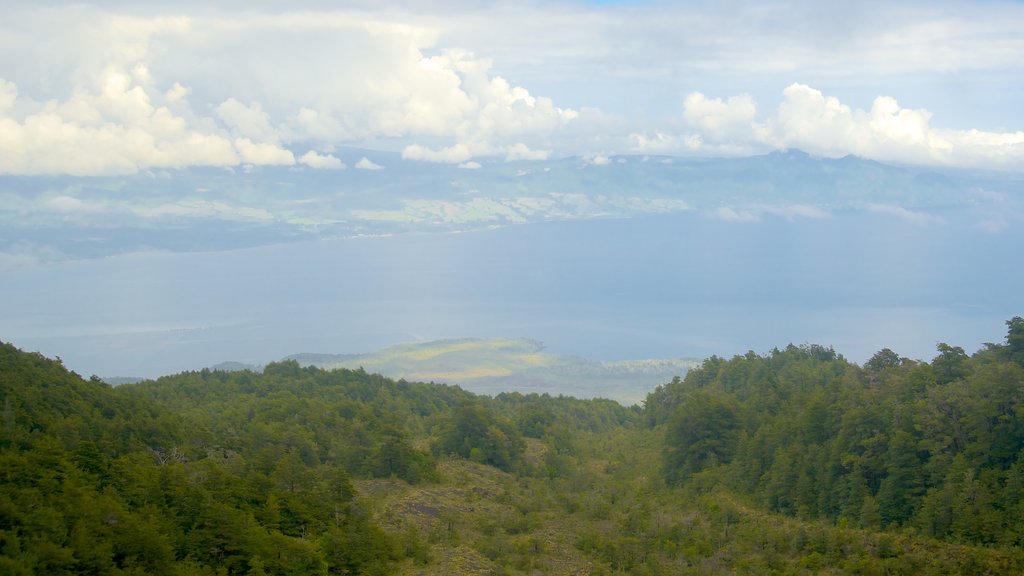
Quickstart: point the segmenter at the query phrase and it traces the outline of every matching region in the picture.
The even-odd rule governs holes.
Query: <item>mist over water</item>
[[[232,360],[259,364],[299,352],[358,353],[404,342],[467,337],[527,337],[543,341],[551,352],[578,355],[597,360],[722,356],[805,343],[823,344],[860,363],[885,346],[912,358],[931,359],[939,340],[975,351],[983,342],[1003,340],[1006,319],[1023,313],[1024,273],[1018,263],[1024,232],[1010,228],[994,234],[945,214],[944,220],[915,225],[892,215],[851,211],[820,219],[794,219],[766,216],[755,222],[726,222],[691,213],[623,219],[548,222],[475,232],[329,240],[209,253],[144,253],[15,269],[0,278],[0,337],[22,348],[61,357],[68,367],[84,375],[150,377]]]

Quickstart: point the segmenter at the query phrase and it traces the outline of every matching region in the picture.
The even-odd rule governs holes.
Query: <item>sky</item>
[[[825,157],[857,156],[894,163],[1021,171],[1024,157],[1024,3],[1004,1],[812,2],[599,2],[379,1],[315,1],[183,2],[0,2],[5,16],[0,25],[0,175],[109,175],[190,166],[294,165],[327,170],[374,168],[347,164],[337,150],[350,147],[398,151],[406,161],[442,163],[476,169],[482,160],[525,160],[577,156],[603,158],[618,154],[742,156],[795,147]]]

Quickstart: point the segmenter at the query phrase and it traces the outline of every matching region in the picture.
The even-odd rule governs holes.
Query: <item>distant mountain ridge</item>
[[[597,362],[578,357],[546,353],[541,342],[524,338],[490,339],[467,338],[398,345],[367,354],[331,354],[301,353],[286,357],[302,365],[330,369],[336,368],[363,369],[390,377],[416,381],[430,381],[455,384],[475,393],[493,395],[503,392],[515,392],[573,396],[580,398],[608,398],[628,405],[638,403],[655,387],[682,376],[691,368],[700,365],[699,360],[682,358]]]
[[[542,221],[634,216],[694,210],[710,213],[726,209],[740,215],[759,210],[778,213],[788,207],[864,210],[882,205],[914,210],[946,208],[992,202],[987,192],[1016,194],[1024,190],[1020,175],[979,171],[895,166],[853,156],[823,159],[795,149],[750,157],[703,158],[624,155],[598,159],[575,157],[513,162],[489,161],[470,171],[454,166],[402,160],[397,153],[349,149],[337,151],[348,164],[364,156],[383,168],[379,170],[320,170],[290,167],[251,167],[240,171],[209,168],[194,168],[105,177],[30,177],[0,176],[0,187],[8,196],[0,212],[0,224],[7,232],[0,240],[0,253],[21,259],[94,258],[149,249],[177,252],[225,250],[309,239],[388,235],[412,232],[461,231]]]

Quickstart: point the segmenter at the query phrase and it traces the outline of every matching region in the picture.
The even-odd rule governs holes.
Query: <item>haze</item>
[[[470,337],[520,337],[541,340],[553,350],[598,360],[729,355],[807,341],[832,347],[859,363],[884,346],[910,357],[929,359],[938,338],[974,350],[1020,311],[1024,275],[1017,264],[1024,213],[1024,5],[1016,2],[821,5],[807,2],[714,4],[643,2],[517,3],[319,3],[119,3],[6,5],[0,44],[0,338],[57,357],[82,374],[152,376],[232,360],[260,363],[300,352],[355,353],[403,342]]]

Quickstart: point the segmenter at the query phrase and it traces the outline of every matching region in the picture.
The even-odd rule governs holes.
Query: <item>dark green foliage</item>
[[[1024,367],[1024,318],[1018,316],[1006,322],[1008,328],[1008,332],[1004,354],[1005,358]]]
[[[890,349],[886,348],[873,355],[865,364],[864,367],[869,373],[880,373],[888,369],[893,369],[898,368],[901,364],[901,357]]]
[[[1024,320],[1010,320],[1006,345],[992,345],[971,358],[960,348],[941,343],[932,365],[903,359],[889,349],[880,350],[861,369],[818,347],[789,347],[760,357],[751,353],[728,360],[712,359],[683,379],[656,390],[647,400],[647,423],[664,428],[665,445],[664,476],[670,484],[681,484],[700,470],[719,469],[719,477],[737,492],[764,503],[768,509],[794,516],[848,522],[867,529],[915,528],[931,536],[984,544],[1024,542],[1020,497],[1007,486],[1024,487],[1019,458],[1024,452],[1024,371],[1015,358],[1015,346],[1023,346]]]
[[[943,385],[965,377],[970,373],[970,360],[963,348],[956,346],[951,346],[944,343],[940,343],[936,346],[939,353],[933,360],[931,364],[934,370],[937,384]]]
[[[738,406],[734,398],[729,395],[699,390],[688,396],[678,408],[667,425],[664,453],[667,479],[670,484],[679,484],[693,474],[706,468],[729,463],[736,451],[739,426]]]
[[[0,344],[0,401],[4,407],[0,441],[0,567],[3,574],[324,574],[386,573],[386,566],[397,558],[390,540],[359,507],[344,467],[330,462],[329,452],[318,445],[317,427],[334,422],[328,411],[274,384],[301,375],[290,365],[275,367],[267,377],[246,372],[233,376],[205,371],[142,386],[113,389],[97,380],[84,381],[54,361]],[[433,468],[428,454],[410,449],[401,431],[382,426],[381,439],[369,453],[384,462],[369,472],[427,477]],[[216,397],[231,387],[233,396]],[[289,426],[288,418],[307,426]]]
[[[524,445],[519,433],[508,420],[498,418],[481,403],[474,400],[465,400],[456,406],[448,418],[441,425],[436,446],[437,451],[442,454],[458,456],[506,470],[511,470],[520,464]]]
[[[446,386],[395,381],[360,370],[325,371],[288,362],[272,363],[264,373],[199,371],[116,388],[69,373],[57,362],[0,344],[0,574],[231,575],[477,573],[705,574],[714,573],[1002,574],[1024,572],[1024,368],[1016,358],[1018,323],[1014,319],[1005,342],[970,355],[943,343],[932,363],[914,362],[885,349],[861,369],[826,347],[808,345],[707,361],[699,369],[652,392],[642,410],[606,401],[512,393],[489,399]]]

